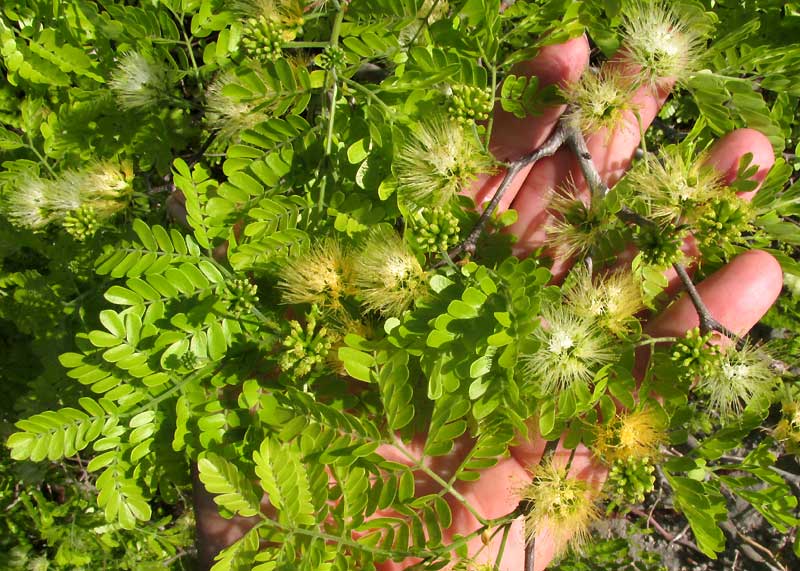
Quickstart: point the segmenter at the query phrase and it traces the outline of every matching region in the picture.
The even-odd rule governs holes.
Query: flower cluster
[[[370,310],[379,311],[388,316],[397,316],[410,306],[425,288],[425,273],[414,254],[397,234],[388,227],[381,227],[372,231],[356,260],[354,270],[354,283],[363,302],[364,307]]]
[[[436,116],[419,124],[399,150],[393,165],[398,185],[398,197],[410,211],[425,207],[442,208],[482,173],[488,172],[494,164],[473,132],[466,130],[458,123],[444,116]]]
[[[595,320],[580,316],[561,305],[546,306],[542,311],[543,324],[535,329],[533,335],[539,345],[536,351],[521,356],[523,370],[540,388],[541,394],[554,394],[573,388],[576,383],[587,383],[591,381],[597,369],[614,360],[615,356],[611,339],[597,324]]]
[[[712,167],[705,164],[705,156],[691,157],[690,150],[674,146],[663,150],[659,159],[649,158],[638,163],[626,176],[625,181],[633,191],[635,200],[642,204],[643,214],[662,225],[680,223],[688,213],[692,213],[708,202],[724,194],[725,187],[719,173]]]
[[[595,435],[594,449],[598,456],[611,463],[621,460],[633,459],[654,458],[658,456],[658,447],[667,440],[662,420],[652,408],[644,407],[636,411],[621,413],[605,424],[599,426]]]
[[[426,275],[412,250],[394,230],[387,226],[381,226],[372,230],[357,249],[346,247],[336,239],[329,238],[318,243],[306,252],[302,252],[292,258],[285,266],[278,286],[282,290],[284,303],[300,303],[317,304],[324,312],[332,312],[337,320],[350,322],[346,300],[352,298],[359,300],[365,309],[380,312],[388,316],[397,316],[410,306],[414,300],[426,291]]]
[[[29,176],[18,186],[12,189],[6,197],[5,210],[9,219],[20,226],[36,230],[41,229],[53,222],[66,223],[66,227],[84,239],[95,232],[99,224],[125,208],[128,204],[132,191],[132,171],[128,164],[97,163],[78,171],[66,171],[55,179],[45,179]]]
[[[270,115],[263,105],[264,100],[260,98],[254,99],[243,99],[230,96],[228,86],[236,84],[237,76],[229,71],[220,75],[210,84],[206,94],[206,117],[209,127],[217,133],[217,138],[222,141],[235,141],[240,132],[268,119]]]
[[[705,43],[701,30],[700,22],[679,11],[665,0],[632,0],[622,10],[622,43],[625,52],[620,59],[633,64],[635,73],[634,79],[639,82],[652,85],[658,84],[661,80],[668,79],[684,82],[697,67],[703,52]]]
[[[565,296],[567,302],[579,316],[595,320],[601,327],[618,336],[622,335],[628,331],[636,314],[644,308],[640,286],[629,271],[618,270],[593,279],[587,268],[581,266],[572,271],[571,276],[572,281],[566,285]]]
[[[629,79],[614,69],[604,67],[598,74],[590,71],[583,74],[580,79],[567,85],[562,91],[565,98],[570,102],[572,110],[567,119],[585,134],[591,134],[605,129],[608,139],[621,124],[624,116],[624,112],[631,109],[632,84]]]
[[[697,385],[698,392],[707,396],[711,409],[719,413],[720,417],[725,420],[740,412],[745,407],[751,404],[758,404],[762,400],[767,401],[776,385],[777,378],[771,367],[771,361],[768,355],[759,348],[752,346],[746,346],[737,350],[729,350],[721,353],[709,372],[699,378]]]
[[[594,493],[586,481],[570,476],[566,467],[557,465],[552,457],[546,460],[537,468],[533,481],[522,491],[521,496],[532,504],[526,516],[526,536],[537,537],[544,533],[551,536],[555,553],[561,553],[568,547],[578,547],[589,538],[589,525],[600,516],[594,500]]]
[[[111,77],[110,86],[121,106],[128,110],[152,108],[156,106],[169,98],[171,88],[175,81],[165,66],[159,62],[151,61],[142,54],[137,52],[128,52],[122,56]]]
[[[599,243],[606,231],[601,214],[594,205],[588,205],[578,198],[576,188],[570,187],[553,193],[548,209],[554,214],[554,218],[548,223],[547,228],[548,241],[552,243],[558,256],[564,258],[568,258],[587,253]]]

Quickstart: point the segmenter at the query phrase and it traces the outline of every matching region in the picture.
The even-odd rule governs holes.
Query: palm
[[[717,319],[733,331],[748,331],[773,304],[781,288],[782,276],[778,263],[765,252],[753,251],[741,255],[697,287],[705,302]],[[464,505],[463,499],[485,519],[500,517],[514,510],[519,501],[518,491],[529,481],[544,453],[545,441],[540,437],[518,442],[509,455],[484,472],[479,480],[455,484],[461,500],[447,496],[453,512],[453,524],[446,530],[445,540],[472,532],[480,527],[478,520]],[[565,146],[551,157],[542,160],[520,173],[500,203],[500,208],[515,208],[519,219],[510,230],[517,236],[516,253],[522,255],[545,244],[547,222],[550,215],[546,210],[549,192],[566,181],[574,181],[579,192],[586,192],[586,186],[573,154]],[[594,134],[586,140],[594,163],[605,182],[611,186],[624,174],[640,141],[640,135],[652,121],[669,93],[670,82],[666,80],[656,89],[642,88],[633,96],[633,103],[639,114],[627,113],[625,123],[609,137],[603,131]],[[500,111],[495,118],[492,146],[495,155],[502,160],[513,160],[537,148],[547,139],[564,110],[563,106],[546,109],[541,115],[521,120]],[[589,48],[586,37],[580,37],[561,45],[544,47],[535,59],[522,66],[518,73],[537,74],[541,84],[565,83],[576,80],[588,65]],[[752,130],[739,130],[718,141],[707,159],[729,182],[735,177],[740,157],[751,152],[760,169],[754,178],[761,181],[774,160],[771,146],[764,136]],[[696,312],[687,298],[679,300],[645,327],[652,336],[678,336],[699,323]],[[570,473],[599,487],[605,478],[605,468],[593,460],[589,451],[581,446],[574,453],[558,447],[555,460],[565,462],[572,455]],[[201,506],[198,520],[201,536],[210,545],[224,545],[242,533],[248,523],[224,524],[216,513],[204,513]],[[515,570],[523,569],[525,538],[522,522],[520,518],[512,525],[506,541],[500,569]],[[448,456],[426,460],[427,466],[447,480],[463,460],[470,444],[462,439]],[[503,534],[497,533],[487,545],[479,537],[469,544],[470,554],[480,562],[495,563]],[[554,543],[545,535],[536,538],[535,569],[544,569],[554,556]],[[503,174],[479,180],[471,191],[479,204],[489,200],[500,183]],[[425,438],[421,436],[405,446],[405,455],[393,447],[384,447],[381,452],[392,460],[407,461],[407,455],[419,457]],[[418,494],[435,492],[438,485],[420,472],[416,488]],[[553,270],[557,279],[569,268],[569,260],[556,260]],[[385,563],[381,569],[403,569],[411,563]],[[691,241],[684,247],[689,255],[694,253]],[[677,285],[675,277],[670,274],[671,288]]]

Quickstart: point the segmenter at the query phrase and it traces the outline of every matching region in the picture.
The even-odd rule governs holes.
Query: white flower
[[[697,389],[708,396],[710,407],[715,410],[724,418],[737,414],[746,406],[755,400],[768,396],[776,382],[776,377],[770,366],[771,358],[761,349],[750,345],[738,350],[731,348],[720,356],[720,362],[705,376],[698,381]]]
[[[680,82],[685,80],[697,67],[704,48],[703,36],[697,31],[702,29],[699,22],[695,21],[676,11],[665,0],[635,0],[622,10],[622,42],[625,52],[623,58],[634,63],[640,68],[639,80],[652,85],[665,78],[672,78]]]
[[[343,298],[351,293],[352,263],[350,254],[337,239],[327,238],[314,245],[309,251],[300,253],[291,259],[282,271],[279,286],[283,293],[282,298],[285,303],[303,303],[316,304],[325,309],[341,310]]]
[[[586,267],[580,264],[571,273],[572,282],[566,286],[564,294],[568,304],[578,315],[595,320],[602,327],[617,335],[625,333],[635,315],[644,308],[640,285],[629,271],[618,270],[593,279]]]
[[[594,320],[579,316],[564,306],[544,307],[542,312],[543,324],[535,330],[534,336],[539,342],[539,349],[533,353],[522,355],[521,360],[525,374],[530,375],[541,388],[542,394],[551,394],[572,388],[577,381],[587,383],[591,381],[597,369],[613,360],[615,355],[611,348],[610,339],[597,325]]]
[[[170,82],[166,68],[162,65],[150,62],[141,54],[137,52],[130,52],[123,55],[117,67],[112,74],[110,85],[122,107],[126,109],[137,109],[155,106],[167,96]]]
[[[398,234],[391,227],[381,226],[371,232],[355,261],[355,285],[365,307],[371,310],[379,311],[389,316],[399,316],[425,289],[425,273],[413,253]]]
[[[459,124],[445,116],[437,116],[420,124],[399,151],[394,164],[398,185],[398,196],[402,202],[412,210],[424,207],[441,208],[451,200],[480,174],[491,170],[493,160],[486,154],[477,138],[471,131],[467,131]]]
[[[662,224],[678,222],[687,211],[691,214],[696,214],[698,206],[713,198],[724,195],[724,187],[720,174],[714,169],[705,164],[705,157],[701,155],[695,159],[687,158],[679,147],[673,146],[663,149],[659,159],[649,158],[640,162],[625,177],[625,185],[630,187],[634,193],[634,199],[642,203],[647,212],[647,216]]]
[[[5,199],[3,209],[10,221],[19,226],[32,229],[42,228],[54,220],[54,215],[49,208],[47,198],[49,190],[47,181],[34,176],[30,175],[19,185],[10,189]]]
[[[608,138],[623,122],[623,112],[631,108],[632,86],[630,80],[616,71],[609,71],[605,67],[598,73],[588,71],[583,74],[580,79],[566,86],[562,91],[565,97],[571,105],[572,110],[567,119],[587,136],[602,129],[606,129]]]
[[[210,128],[217,131],[217,137],[224,141],[235,141],[241,131],[252,127],[270,118],[270,112],[263,104],[269,98],[243,99],[237,99],[225,94],[225,88],[229,85],[234,84],[238,79],[235,74],[228,72],[220,75],[209,87],[207,91],[206,115]]]

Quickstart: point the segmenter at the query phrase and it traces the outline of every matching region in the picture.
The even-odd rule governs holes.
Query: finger
[[[746,333],[761,319],[777,298],[781,290],[783,277],[781,268],[776,259],[766,252],[754,250],[741,254],[711,276],[696,286],[702,300],[714,318],[733,332]],[[699,325],[698,315],[689,297],[685,294],[646,326],[645,331],[652,336],[683,336],[686,331]]]
[[[521,119],[504,110],[497,103],[494,113],[494,118],[490,149],[496,158],[501,161],[515,160],[541,146],[553,130],[566,105],[557,105],[544,108],[540,114],[529,116]],[[589,48],[587,37],[583,35],[561,44],[544,46],[532,60],[519,64],[511,72],[515,74],[538,78],[540,88],[554,84],[563,87],[578,79],[588,64]],[[478,206],[492,197],[506,174],[504,168],[499,174],[480,176],[469,191]],[[515,179],[505,194],[500,206],[501,211],[507,209],[529,169],[525,169]]]
[[[751,153],[753,158],[751,164],[758,167],[754,175],[748,179],[757,183],[756,188],[751,191],[738,193],[742,199],[749,201],[755,196],[767,174],[775,162],[774,152],[771,144],[765,135],[753,129],[739,129],[729,133],[717,141],[712,147],[705,162],[716,170],[725,184],[731,184],[736,180],[740,162],[746,154]],[[668,285],[665,291],[670,297],[681,287],[681,282],[674,269],[670,267],[665,273],[668,281]],[[699,257],[700,253],[696,245],[694,238],[690,236],[684,243],[682,250],[687,257],[693,261]],[[691,263],[687,269],[690,275],[694,274],[695,264]],[[625,258],[632,259],[635,254],[635,249]]]
[[[757,165],[759,170],[749,179],[757,182],[759,186],[751,191],[738,193],[743,199],[750,200],[756,193],[775,161],[774,150],[768,138],[761,133],[753,129],[745,128],[736,130],[722,137],[712,148],[706,162],[713,167],[720,173],[725,184],[731,184],[736,178],[741,159],[748,153],[753,153],[752,165]]]
[[[731,330],[744,332],[748,330],[763,317],[780,293],[782,286],[782,271],[777,261],[767,253],[755,250],[740,255],[723,268],[697,286],[699,293],[714,316]],[[569,476],[587,481],[591,488],[599,492],[607,476],[607,468],[597,460],[587,448],[581,445],[573,452],[560,446],[556,451],[554,461],[565,465],[570,462]],[[653,336],[682,336],[688,330],[698,325],[697,313],[690,301],[685,295],[646,327],[646,332]],[[546,536],[537,539],[535,554],[535,571],[543,570],[554,557],[553,540]]]
[[[524,255],[539,247],[546,245],[546,227],[553,217],[547,210],[551,190],[565,186],[566,181],[572,183],[579,197],[588,198],[588,187],[576,158],[568,149],[563,149],[555,156],[538,162],[530,171],[511,204],[518,214],[518,221],[507,230],[520,238],[515,246],[515,254]],[[641,135],[650,125],[669,94],[671,82],[664,82],[656,87],[642,86],[634,94],[631,100],[632,108],[624,112],[620,123],[610,135],[606,129],[602,129],[588,136],[586,140],[589,152],[601,178],[609,187],[613,186],[630,166],[635,151],[641,141]],[[556,274],[564,272],[561,263],[554,268]]]
[[[566,108],[565,104],[544,108],[540,114],[526,117],[521,119],[506,111],[498,104],[495,109],[494,121],[490,146],[491,151],[498,160],[505,161],[515,160],[541,146],[552,131],[561,115]],[[589,56],[589,45],[585,34],[560,44],[544,46],[533,59],[519,64],[512,69],[511,73],[518,76],[536,77],[540,88],[552,85],[563,87],[579,78],[588,64]]]

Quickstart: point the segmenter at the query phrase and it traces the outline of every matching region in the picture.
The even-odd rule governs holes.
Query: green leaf
[[[256,516],[260,511],[260,500],[248,478],[240,472],[236,466],[214,453],[206,452],[198,461],[199,478],[209,493],[215,494],[214,501],[220,506],[244,517]]]
[[[349,375],[356,379],[367,382],[372,382],[371,371],[375,363],[374,357],[369,354],[350,347],[340,347],[338,353],[338,357],[344,365],[345,369]]]
[[[727,518],[726,500],[717,487],[710,482],[701,482],[685,477],[673,476],[667,473],[667,478],[675,493],[674,499],[676,508],[686,516],[701,551],[712,559],[716,559],[718,553],[722,552],[725,547],[725,537],[718,525]]]

